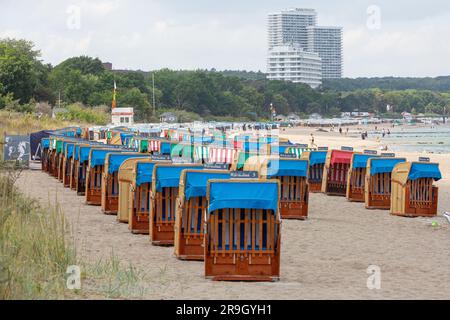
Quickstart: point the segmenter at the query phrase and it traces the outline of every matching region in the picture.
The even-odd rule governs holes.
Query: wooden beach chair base
[[[348,201],[353,202],[365,202],[364,195],[364,189],[360,188],[356,189],[357,188],[353,188],[353,189],[349,191],[349,195],[347,198]]]
[[[322,181],[318,182],[311,182],[310,180],[309,185],[309,192],[312,193],[321,193],[322,183]]]
[[[109,215],[117,215],[118,209],[118,196],[110,196],[106,197],[104,205],[102,205],[102,210],[104,214]]]
[[[153,245],[158,246],[173,246],[174,244],[174,225],[172,224],[167,224],[156,226],[158,225],[153,224],[150,229],[150,238]]]
[[[281,218],[283,219],[294,220],[307,220],[308,216],[308,204],[306,203],[292,202],[286,202],[282,201],[280,207]]]
[[[180,239],[178,246],[179,246],[179,253],[176,257],[181,260],[192,261],[204,261],[204,236],[199,236],[198,238],[194,238],[188,239],[184,238]]]

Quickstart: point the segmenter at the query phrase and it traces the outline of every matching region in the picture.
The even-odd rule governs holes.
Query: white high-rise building
[[[317,26],[317,12],[313,9],[306,9],[298,8],[280,11],[276,13],[272,13],[268,15],[268,79],[274,79],[307,83],[313,87],[317,87],[317,71],[318,73],[317,63],[321,64],[320,73],[321,71],[320,79],[337,78],[341,78],[343,73],[342,27],[325,27]],[[290,59],[288,65],[280,66],[284,63],[283,54],[287,57],[296,56],[296,59]],[[301,75],[292,78],[292,74],[302,69]],[[306,72],[312,63],[313,72]]]
[[[343,72],[343,35],[341,27],[311,26],[307,27],[308,33],[308,45],[307,50],[309,51],[318,53],[322,60],[322,74],[324,79],[342,78]]]
[[[292,44],[299,45],[303,48],[306,48],[308,43],[307,35],[307,27],[317,25],[317,12],[313,9],[303,9],[297,8],[295,9],[290,9],[275,13],[269,14],[268,19],[268,47],[270,49],[276,46],[282,46],[286,44]]]
[[[296,83],[303,83],[307,84],[313,88],[319,87],[322,83],[322,67],[321,60],[318,54],[305,51],[299,46],[286,45],[284,46],[276,46],[270,49],[269,49],[267,65],[268,63],[267,78],[270,80],[290,81]]]

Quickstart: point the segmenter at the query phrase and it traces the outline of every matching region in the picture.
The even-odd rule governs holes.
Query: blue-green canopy
[[[267,174],[268,178],[288,176],[302,177],[306,177],[308,168],[309,162],[308,160],[302,160],[272,159],[268,161]]]
[[[362,168],[366,168],[367,166],[368,159],[376,157],[378,157],[377,155],[363,154],[354,154],[353,159],[353,167],[351,167],[355,169]]]
[[[371,170],[370,174],[373,175],[381,173],[391,173],[394,167],[399,163],[406,162],[406,159],[402,158],[372,158],[371,163]]]
[[[410,171],[408,177],[409,180],[416,180],[422,178],[432,178],[436,181],[437,181],[443,178],[442,177],[439,167],[439,165],[434,163],[412,163]]]
[[[202,169],[202,167],[190,165],[179,165],[175,166],[157,166],[154,179],[156,179],[156,191],[161,192],[163,188],[178,187],[181,174],[182,171],[186,169]]]
[[[213,181],[209,182],[209,206],[208,210],[210,213],[216,210],[231,208],[238,209],[255,209],[272,210],[275,214],[278,210],[279,190],[278,183],[272,181],[252,182],[247,182],[243,181],[231,181],[225,182]]]
[[[150,158],[150,155],[140,154],[139,153],[133,154],[112,153],[111,152],[109,156],[108,173],[112,174],[118,171],[119,171],[120,167],[127,159],[136,158]]]
[[[188,200],[193,197],[205,197],[206,195],[208,181],[215,179],[217,180],[222,179],[222,180],[230,178],[230,172],[217,173],[219,172],[210,172],[207,170],[199,172],[187,171],[185,179],[185,196]]]

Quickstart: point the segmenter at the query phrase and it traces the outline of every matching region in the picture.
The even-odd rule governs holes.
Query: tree
[[[133,88],[123,93],[118,95],[118,107],[125,107],[134,108],[135,113],[137,121],[147,121],[152,115],[152,111],[149,104],[147,95],[143,93],[137,88]]]
[[[0,94],[7,95],[5,94],[12,93],[15,99],[17,99],[22,103],[28,102],[32,98],[40,79],[39,72],[42,65],[38,59],[40,55],[40,51],[34,50],[34,43],[25,40],[3,39],[0,43]]]

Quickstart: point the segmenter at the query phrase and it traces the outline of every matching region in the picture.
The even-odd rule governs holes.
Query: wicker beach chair
[[[207,191],[208,206],[206,218],[205,251],[205,277],[213,280],[232,281],[275,281],[280,279],[280,243],[281,236],[279,211],[280,186],[278,181],[266,180],[236,180],[209,180]]]
[[[196,170],[190,169],[188,170],[183,170],[181,176],[180,180],[176,211],[176,218],[174,230],[175,252],[176,257],[182,260],[204,260],[204,217],[207,207],[206,191],[208,181],[214,179],[229,179],[230,175],[230,171],[220,170]]]
[[[391,179],[392,171],[398,163],[406,162],[406,159],[402,158],[383,158],[370,158],[367,163],[367,167],[365,179],[365,205],[367,209],[382,209],[389,210],[391,203]]]
[[[438,187],[434,185],[434,181],[439,181],[442,177],[438,163],[410,162],[397,164],[393,170],[392,175],[391,213],[393,215],[409,217],[432,217],[437,215],[438,197]]]

